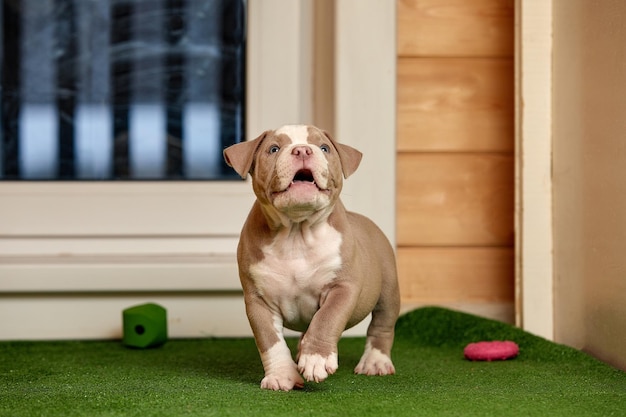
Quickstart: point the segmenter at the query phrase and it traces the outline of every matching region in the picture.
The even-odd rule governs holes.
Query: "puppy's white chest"
[[[342,237],[338,231],[325,223],[312,230],[292,229],[279,233],[272,243],[262,248],[264,259],[250,267],[250,273],[260,293],[271,308],[281,315],[285,326],[297,330],[305,330],[320,304],[341,265],[340,249]]]

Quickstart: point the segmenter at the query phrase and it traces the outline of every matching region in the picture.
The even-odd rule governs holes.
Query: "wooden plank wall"
[[[397,0],[398,27],[397,204],[398,261],[403,304],[497,303],[514,304],[514,289],[514,0]]]

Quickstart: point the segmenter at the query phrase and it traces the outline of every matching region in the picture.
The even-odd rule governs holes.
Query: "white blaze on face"
[[[277,135],[283,134],[289,137],[294,145],[301,144],[308,144],[308,127],[304,125],[287,125],[278,129],[276,132]]]

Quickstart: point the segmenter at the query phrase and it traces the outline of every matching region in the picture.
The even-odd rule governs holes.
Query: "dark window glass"
[[[3,0],[0,10],[1,35],[0,176],[1,180],[135,180],[227,179],[235,176],[222,160],[222,148],[244,139],[245,52],[245,0]]]

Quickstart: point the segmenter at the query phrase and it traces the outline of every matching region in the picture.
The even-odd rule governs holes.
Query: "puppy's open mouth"
[[[293,184],[299,182],[305,182],[312,183],[316,185],[314,177],[311,171],[307,169],[302,169],[297,172],[292,180],[291,184]]]
[[[293,187],[308,186],[315,186],[319,191],[324,192],[328,192],[328,190],[322,188],[316,183],[315,178],[311,170],[307,169],[302,169],[297,171],[289,184],[286,189],[281,190],[273,193],[274,194],[279,194],[288,191]]]

